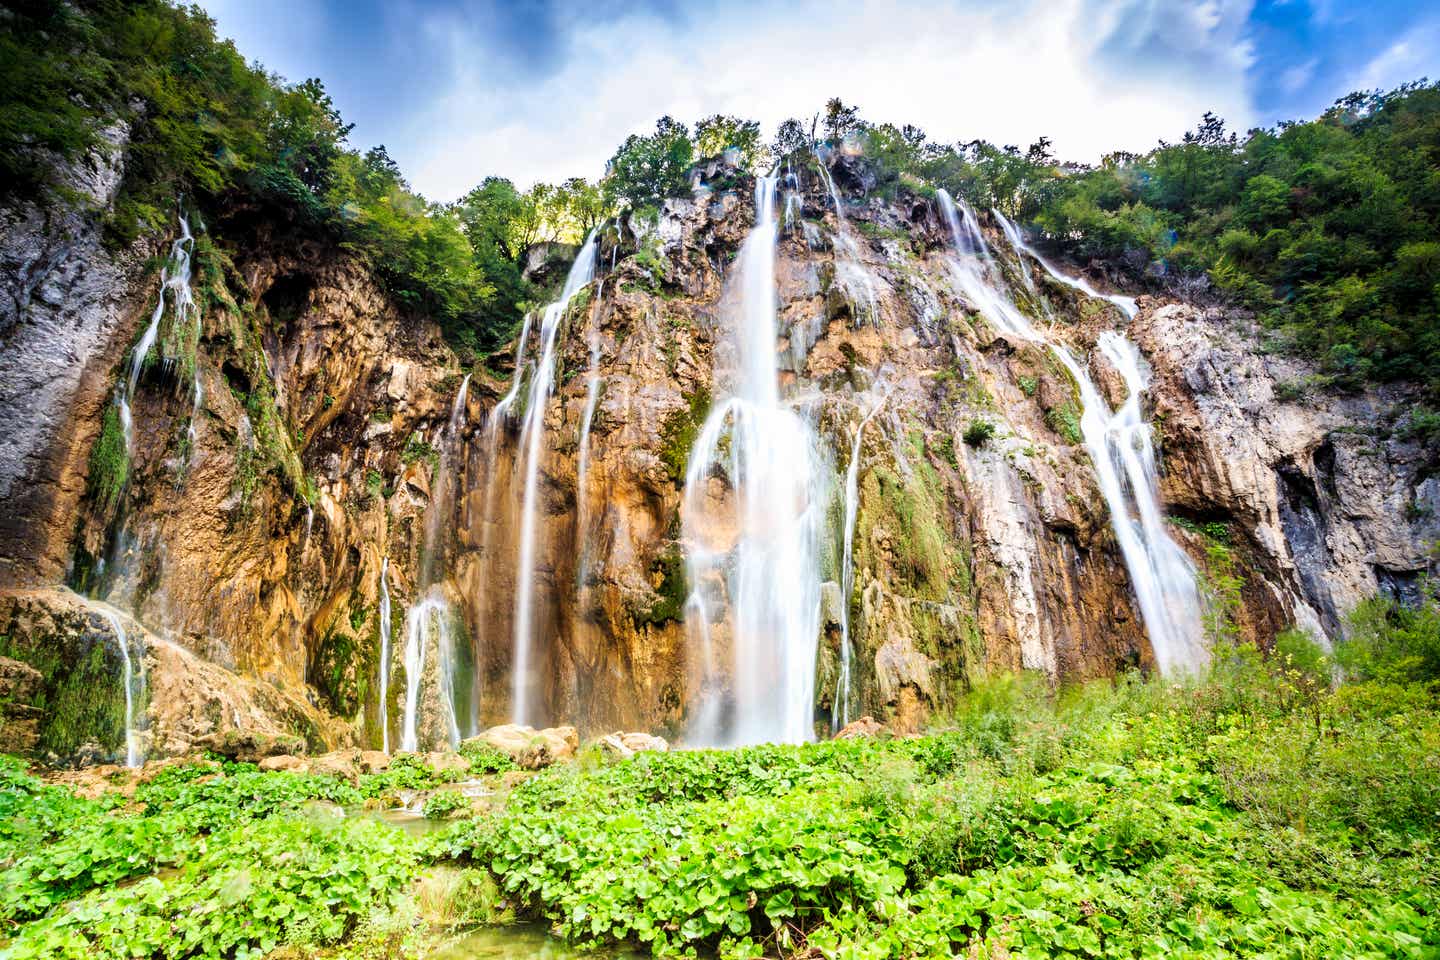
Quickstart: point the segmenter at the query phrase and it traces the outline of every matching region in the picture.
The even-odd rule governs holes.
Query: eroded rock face
[[[142,262],[151,251],[141,244],[128,251],[107,250],[102,235],[104,214],[120,187],[128,130],[118,126],[102,132],[107,150],[59,168],[58,182],[78,195],[74,206],[31,203],[0,211],[0,378],[0,528],[0,586],[53,583],[61,577],[69,557],[75,514],[85,489],[87,453],[100,425],[100,414],[109,397],[111,370],[127,347],[150,285],[143,282]]]
[[[1351,396],[1303,391],[1309,369],[1293,360],[1263,354],[1255,348],[1254,331],[1214,313],[1172,303],[1144,312],[1132,330],[1156,370],[1155,412],[1163,418],[1167,501],[1196,518],[1230,522],[1259,572],[1247,597],[1251,632],[1263,641],[1278,627],[1297,622],[1319,636],[1339,636],[1345,614],[1359,602],[1380,592],[1410,601],[1433,563],[1428,547],[1440,539],[1440,479],[1433,474],[1434,454],[1397,429],[1419,398],[1404,386],[1372,387]]]
[[[47,376],[33,422],[0,441],[0,532],[7,575],[55,581],[69,562],[72,581],[136,614],[152,667],[149,748],[173,753],[225,729],[281,734],[303,727],[313,751],[346,744],[400,750],[407,694],[407,649],[426,665],[417,684],[416,748],[435,751],[511,719],[524,463],[520,442],[541,330],[475,367],[457,406],[463,366],[429,319],[396,308],[364,264],[247,210],[216,219],[196,242],[202,327],[194,365],[202,399],[195,418],[192,383],[161,369],[145,373],[133,402],[138,430],[129,483],[114,510],[85,495],[85,464],[137,321],[153,304],[153,284],[129,269],[134,255],[105,253],[89,220],[10,211],[0,270],[14,306],[6,331],[28,368],[0,378],[0,412],[23,405],[32,367]],[[875,198],[864,160],[847,157],[833,171],[847,202],[843,223],[817,170],[799,169],[777,249],[777,353],[782,391],[815,428],[830,471],[817,679],[817,733],[842,726],[837,693],[846,636],[853,668],[847,717],[870,715],[898,735],[919,730],[977,676],[1026,668],[1073,680],[1155,663],[1089,458],[1079,441],[1077,388],[1047,348],[996,332],[952,282],[949,235],[932,200],[903,191],[893,202]],[[683,741],[701,679],[698,642],[683,622],[689,593],[680,510],[691,446],[708,412],[728,395],[733,321],[723,296],[733,257],[755,217],[749,185],[710,192],[704,182],[735,183],[734,169],[702,165],[696,195],[599,237],[596,281],[569,305],[557,335],[555,389],[545,408],[536,497],[532,724],[571,722],[587,733],[641,729]],[[1110,404],[1123,402],[1126,384],[1090,350],[1100,332],[1123,326],[1149,358],[1166,506],[1195,528],[1226,522],[1246,578],[1244,632],[1261,643],[1294,621],[1335,635],[1348,608],[1374,591],[1413,592],[1440,524],[1440,481],[1415,443],[1372,427],[1393,423],[1409,397],[1400,387],[1344,398],[1281,399],[1305,369],[1256,352],[1223,316],[1145,299],[1135,321],[1036,272],[1024,303],[1087,361]],[[47,656],[93,657],[97,685],[118,693],[117,660],[97,619],[80,603],[0,604],[1,653],[55,683]],[[41,752],[92,743],[114,753],[114,696],[100,696],[92,735],[57,737],[44,726],[55,704],[48,685],[33,736]],[[573,752],[576,738],[515,727],[507,751],[529,766]],[[844,488],[855,432],[860,426],[851,594],[843,595]],[[717,516],[735,499],[734,479],[718,468],[703,479]],[[446,617],[412,636],[406,618],[425,599]],[[708,637],[719,663],[728,657],[731,628],[722,615]],[[113,194],[116,172],[101,170],[89,186],[100,204]],[[1174,531],[1203,568],[1205,536]],[[1005,242],[991,234],[1000,270],[1019,275]],[[738,532],[720,520],[703,537],[724,547]],[[599,384],[582,450],[592,371]],[[492,412],[519,378],[508,417]],[[67,346],[63,360],[48,353],[47,336]],[[448,688],[435,667],[453,664]]]

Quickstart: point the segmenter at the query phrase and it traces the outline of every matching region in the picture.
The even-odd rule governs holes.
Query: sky
[[[720,112],[760,121],[768,137],[786,116],[808,117],[837,95],[869,121],[916,124],[941,143],[981,139],[1024,147],[1044,135],[1062,159],[1091,162],[1113,149],[1141,151],[1178,137],[1210,109],[1239,129],[1314,116],[1347,91],[1391,87],[1424,76],[1440,80],[1440,4],[1406,0],[921,0],[905,3],[792,0],[784,4],[720,0],[200,0],[241,53],[292,82],[320,76],[348,121],[357,148],[383,143],[417,190],[434,200],[453,200],[489,175],[507,176],[521,186],[576,176],[595,178],[626,135],[648,132],[662,114],[689,122]]]

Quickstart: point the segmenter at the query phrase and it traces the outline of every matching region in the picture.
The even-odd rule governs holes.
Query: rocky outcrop
[[[61,578],[70,556],[75,517],[86,486],[86,459],[110,395],[112,369],[127,348],[152,285],[144,282],[143,262],[151,249],[111,250],[102,235],[105,217],[120,187],[128,129],[118,125],[102,132],[104,149],[70,164],[57,165],[57,182],[74,195],[66,204],[32,201],[0,212],[0,380],[0,508],[0,586],[54,582]]]
[[[1244,608],[1251,634],[1261,640],[1295,622],[1322,638],[1341,635],[1346,612],[1363,600],[1381,592],[1412,603],[1436,561],[1430,547],[1440,540],[1440,482],[1435,455],[1402,429],[1420,397],[1404,386],[1374,387],[1351,394],[1306,388],[1313,371],[1293,359],[1267,354],[1257,347],[1256,331],[1219,313],[1173,303],[1144,312],[1132,329],[1156,371],[1155,410],[1163,425],[1166,499],[1174,509],[1199,521],[1223,522],[1244,547],[1252,574]]]
[[[345,726],[303,700],[264,682],[236,674],[150,633],[130,616],[61,589],[0,591],[0,655],[25,663],[39,678],[28,705],[39,710],[32,747],[24,751],[57,762],[72,759],[95,761],[125,757],[127,720],[124,660],[128,655],[132,680],[130,722],[140,741],[142,757],[163,757],[210,749],[235,759],[250,761],[311,746],[317,749],[351,736]]]

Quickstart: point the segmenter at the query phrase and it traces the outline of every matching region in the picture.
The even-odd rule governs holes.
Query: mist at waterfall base
[[[777,370],[775,284],[777,175],[758,177],[755,192],[756,223],[742,244],[721,303],[721,316],[730,338],[716,349],[716,375],[730,395],[714,405],[690,453],[681,508],[690,593],[685,616],[700,689],[686,740],[692,744],[731,746],[770,741],[801,742],[812,739],[816,655],[820,621],[820,552],[826,497],[822,458],[811,426],[781,400]]]
[[[1096,349],[1122,375],[1128,394],[1118,411],[1111,411],[1095,385],[1087,366],[1067,346],[1039,331],[1003,291],[1003,281],[973,211],[942,189],[937,193],[956,251],[952,275],[965,297],[1003,334],[1048,345],[1079,388],[1082,410],[1080,430],[1125,561],[1157,663],[1163,675],[1197,670],[1209,660],[1202,638],[1201,604],[1193,564],[1170,536],[1159,506],[1157,465],[1149,425],[1144,419],[1140,401],[1147,384],[1143,361],[1137,348],[1117,329],[1101,332]],[[1022,275],[1034,298],[1041,299],[1024,259],[1029,256],[1058,281],[1091,297],[1108,300],[1129,320],[1137,314],[1133,298],[1100,293],[1083,279],[1066,276],[1026,245],[1017,228],[997,211],[993,212],[1022,266]]]

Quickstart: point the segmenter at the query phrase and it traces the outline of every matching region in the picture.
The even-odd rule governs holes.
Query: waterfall
[[[838,730],[849,722],[853,655],[851,635],[850,608],[854,585],[853,554],[854,534],[858,510],[858,467],[864,428],[883,406],[887,395],[882,395],[873,408],[861,418],[854,432],[845,482],[845,508],[841,573],[842,583],[840,668],[837,680],[833,729]]]
[[[959,209],[947,191],[943,189],[936,191],[958,255],[950,263],[952,278],[967,300],[1003,334],[1027,340],[1045,342],[1045,337],[1001,290],[1002,279],[998,276],[986,242],[973,212],[967,204],[962,204]]]
[[[97,611],[108,621],[115,635],[122,662],[122,682],[124,691],[125,709],[126,767],[137,768],[143,764],[143,754],[135,712],[136,702],[144,697],[146,682],[143,643],[136,653],[139,665],[138,676],[132,663],[132,654],[127,634],[117,614],[112,610],[97,606]]]
[[[1080,391],[1082,411],[1080,428],[1125,561],[1157,663],[1163,675],[1202,667],[1208,658],[1200,634],[1201,612],[1193,565],[1168,534],[1160,508],[1154,448],[1139,402],[1146,385],[1144,365],[1137,348],[1117,331],[1107,331],[1098,338],[1097,350],[1121,373],[1129,394],[1118,411],[1111,412],[1085,366],[1064,344],[1053,342],[1037,331],[990,279],[992,260],[972,210],[962,203],[959,215],[952,197],[942,189],[938,195],[958,253],[955,277],[965,295],[998,328],[1011,335],[1047,344],[1073,377]],[[1090,296],[1113,302],[1128,319],[1136,314],[1133,298],[1101,294],[1082,279],[1067,277],[1027,246],[1015,226],[996,212],[996,217],[1022,264],[1027,253],[1056,279]]]
[[[997,210],[992,210],[992,214],[1000,225],[1005,236],[1015,250],[1022,267],[1026,283],[1033,286],[1033,280],[1025,260],[1025,254],[1034,259],[1054,279],[1093,298],[1107,300],[1116,306],[1128,320],[1134,319],[1139,310],[1135,298],[1121,295],[1100,293],[1083,277],[1071,277],[1061,272],[1029,245],[1025,241],[1020,231],[1013,223]]]
[[[819,543],[826,498],[818,449],[811,427],[780,400],[777,367],[775,260],[777,238],[775,174],[756,179],[755,224],[741,247],[721,310],[735,333],[732,395],[714,406],[691,451],[682,502],[683,533],[692,595],[686,603],[687,625],[705,674],[689,736],[692,743],[737,745],[769,741],[801,742],[813,739],[814,679],[820,615]],[[729,690],[715,667],[711,643],[729,640]],[[729,481],[728,506],[713,503],[711,479],[719,474]]]
[[[824,161],[816,152],[815,158],[836,212],[838,228],[833,238],[835,281],[855,309],[858,300],[863,305],[865,317],[873,324],[879,324],[878,297],[874,277],[862,261],[859,248],[852,235],[839,193]],[[858,327],[862,319],[859,310],[855,310],[854,325]],[[787,222],[790,214],[787,197]]]
[[[440,457],[435,472],[432,497],[427,507],[418,581],[423,597],[407,611],[402,655],[406,673],[406,696],[402,721],[402,750],[417,750],[422,702],[421,694],[430,639],[434,639],[437,652],[434,664],[437,703],[450,747],[457,748],[462,736],[456,699],[456,675],[462,666],[456,652],[452,607],[440,583],[446,540],[441,527],[451,519],[455,482],[454,456],[459,445],[471,377],[467,373],[462,379],[440,438]],[[388,610],[381,611],[386,634],[382,639],[382,723],[387,715],[384,700],[388,686]],[[382,598],[388,607],[388,589]],[[388,725],[384,737],[388,747]]]
[[[577,540],[579,544],[577,566],[577,588],[583,585],[583,577],[588,549],[589,499],[586,490],[589,462],[589,438],[600,390],[601,378],[599,374],[600,336],[598,316],[600,303],[603,297],[605,280],[602,278],[597,285],[595,304],[591,311],[588,335],[589,341],[589,361],[586,398],[579,435],[576,491],[577,503]]]
[[[440,588],[435,587],[407,612],[403,658],[406,674],[406,696],[402,721],[402,751],[419,750],[419,719],[422,694],[421,690],[428,649],[433,639],[436,650],[436,674],[437,698],[448,742],[452,749],[458,747],[461,738],[456,714],[453,679],[456,665],[454,638],[450,605]]]
[[[132,351],[130,367],[123,391],[117,391],[117,398],[127,451],[133,451],[133,421],[130,402],[137,388],[145,359],[154,347],[165,308],[167,289],[171,292],[177,314],[182,318],[196,309],[190,285],[193,238],[187,218],[181,214],[179,221],[182,235],[172,243],[169,260],[162,268],[159,294],[156,306],[145,329]]]
[[[388,694],[391,652],[392,611],[390,594],[388,588],[388,557],[382,559],[379,589],[380,651],[379,678],[379,718],[382,731],[382,747],[385,753],[390,753],[390,734],[388,720]]]
[[[203,390],[199,372],[197,367],[193,379],[192,405],[189,423],[187,427],[187,461],[192,462],[196,456],[198,439],[198,419],[203,403]]]
[[[535,581],[535,544],[538,507],[537,498],[545,412],[554,382],[554,350],[560,326],[570,301],[594,276],[596,236],[593,230],[586,239],[569,271],[560,298],[545,308],[541,326],[542,353],[534,372],[519,443],[523,455],[524,475],[519,556],[514,628],[514,658],[512,666],[512,715],[515,723],[525,723],[529,718],[530,662]]]

